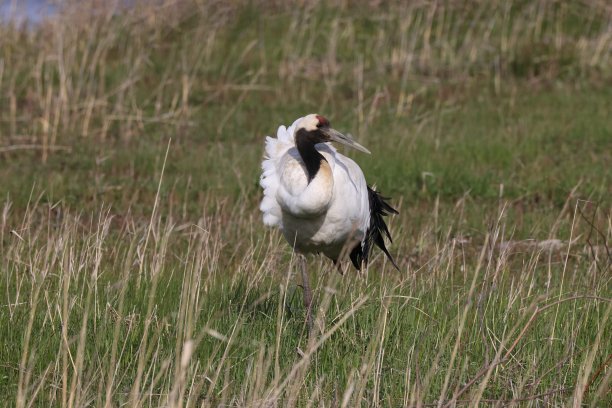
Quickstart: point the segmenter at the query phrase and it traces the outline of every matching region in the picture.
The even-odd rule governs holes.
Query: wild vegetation
[[[609,108],[612,97],[612,8],[603,1],[376,2],[295,2],[184,0],[140,3],[125,7],[68,2],[58,16],[33,28],[0,23],[0,304],[0,394],[9,406],[437,406],[609,406],[612,402],[611,176],[612,132]],[[265,135],[274,135],[276,128],[312,111],[328,116],[336,129],[351,133],[374,154],[350,153],[362,167],[368,180],[391,199],[401,214],[388,220],[394,240],[391,249],[402,271],[396,272],[378,252],[367,271],[339,274],[323,257],[309,257],[316,297],[316,330],[309,336],[292,251],[278,232],[264,229],[258,207],[261,194],[258,182]]]

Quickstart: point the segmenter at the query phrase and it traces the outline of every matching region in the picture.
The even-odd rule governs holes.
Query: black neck
[[[315,149],[317,137],[316,131],[310,132],[300,128],[297,132],[295,137],[297,149],[306,167],[308,175],[309,184],[316,175],[320,168],[322,160],[325,160],[324,156]]]

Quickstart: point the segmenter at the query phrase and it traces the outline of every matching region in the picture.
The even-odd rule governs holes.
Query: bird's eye
[[[316,127],[319,128],[320,128],[324,125],[320,122],[318,123],[317,123]]]

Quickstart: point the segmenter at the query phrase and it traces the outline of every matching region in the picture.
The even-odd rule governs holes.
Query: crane
[[[330,142],[340,143],[370,155],[369,150],[358,143],[348,134],[343,134],[332,128],[328,119],[318,114],[310,114],[294,121],[289,128],[281,125],[278,129],[276,138],[268,136],[265,143],[265,151],[260,182],[264,195],[260,205],[265,225],[279,228],[287,241],[300,256],[301,269],[308,326],[312,331],[312,319],[311,312],[312,294],[304,255],[310,253],[323,253],[337,265],[348,255],[357,271],[367,264],[373,244],[377,245],[386,255],[395,268],[399,269],[386,247],[384,236],[391,241],[391,237],[383,216],[399,213],[376,190],[368,186],[361,168],[351,159],[339,153]]]

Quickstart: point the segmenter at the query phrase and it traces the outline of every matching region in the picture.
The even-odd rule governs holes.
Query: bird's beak
[[[355,149],[368,154],[372,154],[369,150],[355,141],[350,134],[345,135],[339,132],[332,128],[328,128],[323,130],[330,140],[336,142],[340,143]]]

